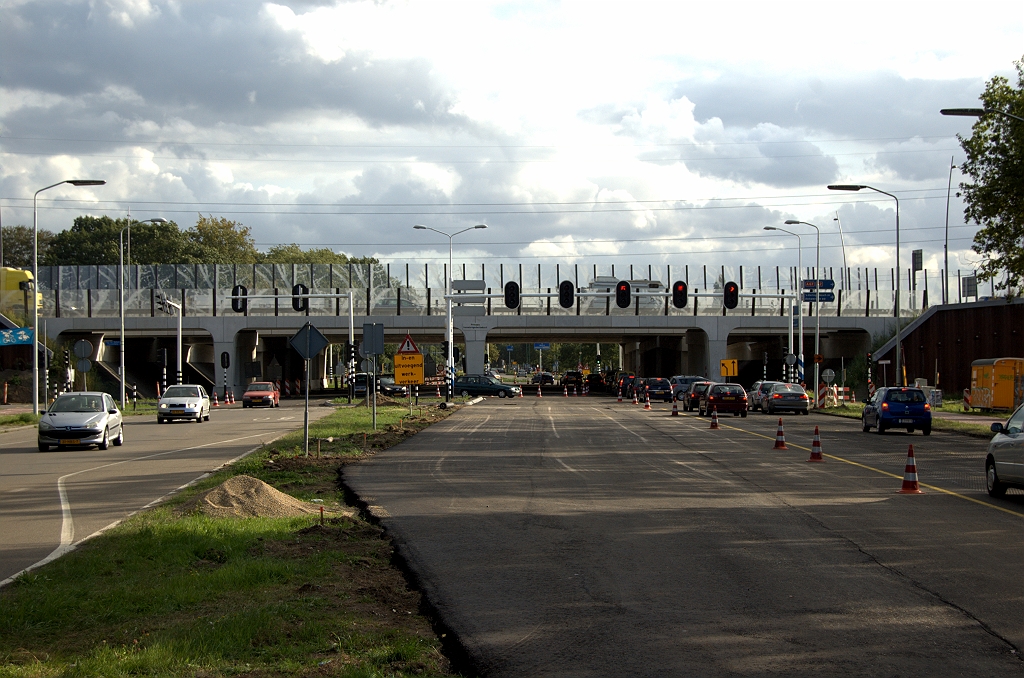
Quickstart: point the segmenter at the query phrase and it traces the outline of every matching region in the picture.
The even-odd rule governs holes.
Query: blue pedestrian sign
[[[506,349],[508,352],[512,352],[514,349],[512,345],[507,345]]]
[[[541,343],[534,343],[534,349],[539,350],[550,350],[551,344],[548,342]]]

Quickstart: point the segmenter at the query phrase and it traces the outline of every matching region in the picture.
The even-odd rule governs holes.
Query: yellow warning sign
[[[418,385],[424,383],[424,375],[423,358],[422,354],[416,353],[396,353],[394,358],[395,376],[395,383],[401,385]]]
[[[720,368],[721,376],[728,377],[733,377],[738,376],[738,359],[725,359],[720,361]]]

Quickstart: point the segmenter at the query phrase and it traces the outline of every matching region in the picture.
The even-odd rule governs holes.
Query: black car
[[[394,378],[389,376],[382,376],[377,379],[378,387],[378,392],[389,397],[406,397],[408,394],[408,387],[404,385],[400,385],[396,384]]]
[[[607,390],[608,386],[604,376],[599,373],[593,373],[586,376],[585,381],[590,392],[603,392]]]
[[[681,397],[682,404],[684,411],[697,411],[701,397],[705,390],[714,382],[708,381],[698,381],[692,383],[687,391]]]
[[[573,387],[582,388],[583,382],[583,376],[582,372],[576,371],[567,371],[562,376],[560,380],[560,385],[567,387]]]
[[[645,391],[652,401],[657,400],[661,400],[665,402],[672,402],[673,398],[673,390],[672,385],[668,379],[662,378],[647,378],[644,383]]]
[[[544,385],[549,384],[554,385],[554,376],[549,372],[538,372],[540,373],[535,373],[532,379],[532,383],[535,384]]]
[[[508,385],[504,384],[499,380],[489,375],[479,375],[467,375],[456,377],[454,384],[454,393],[465,397],[472,396],[496,396],[500,398],[517,397],[521,391],[520,386]]]

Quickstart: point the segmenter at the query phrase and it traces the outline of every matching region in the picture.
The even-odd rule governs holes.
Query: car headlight
[[[40,420],[39,425],[39,429],[42,431],[47,431],[55,429],[51,424],[44,420]]]
[[[159,405],[159,408],[161,409],[165,409],[169,406],[167,405],[169,404],[161,402]]]

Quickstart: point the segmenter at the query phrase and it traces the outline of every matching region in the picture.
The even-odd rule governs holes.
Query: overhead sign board
[[[835,288],[835,281],[831,279],[821,279],[817,281],[817,289],[830,290]],[[804,289],[816,289],[815,280],[811,279],[802,281]]]
[[[534,343],[534,349],[539,350],[550,350],[551,344],[547,342],[541,343]]]
[[[819,303],[835,303],[835,294],[832,292],[804,292],[803,297],[803,302],[816,302],[815,296],[817,295]]]

